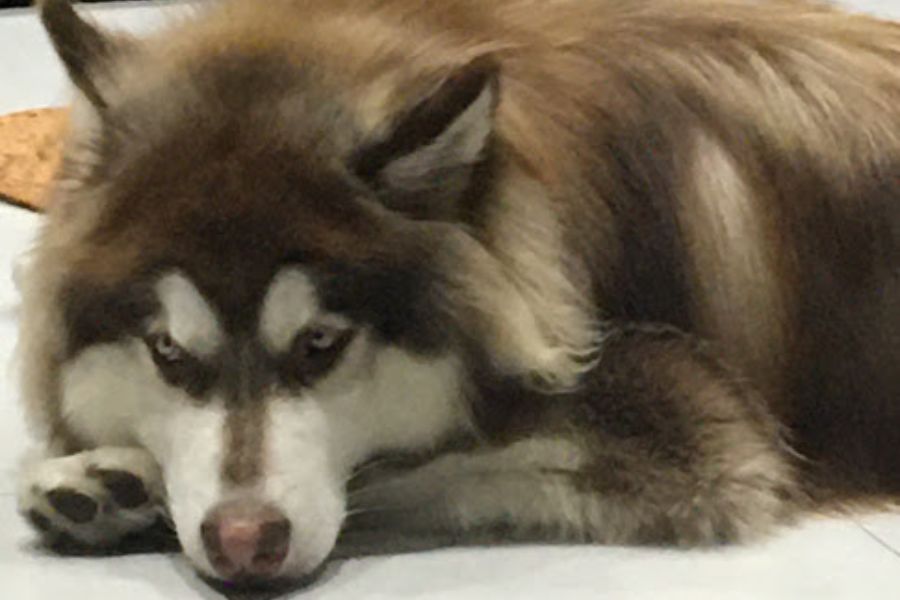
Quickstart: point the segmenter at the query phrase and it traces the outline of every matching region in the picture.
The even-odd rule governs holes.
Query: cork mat
[[[38,109],[0,116],[0,199],[38,212],[44,208],[49,185],[59,163],[62,141],[67,119],[67,112],[63,109]]]

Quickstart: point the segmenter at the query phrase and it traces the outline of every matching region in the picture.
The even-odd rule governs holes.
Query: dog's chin
[[[325,570],[325,561],[311,572],[301,575],[279,576],[270,578],[256,577],[237,577],[230,580],[223,579],[203,573],[199,573],[199,577],[214,590],[233,600],[243,598],[257,600],[279,597],[286,594],[302,590],[312,585],[321,577]]]

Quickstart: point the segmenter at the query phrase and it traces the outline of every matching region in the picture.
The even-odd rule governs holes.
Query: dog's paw
[[[164,513],[164,489],[160,468],[151,455],[144,450],[133,448],[105,447],[68,456],[43,460],[32,465],[23,472],[19,495],[19,510],[51,546],[64,546],[88,549],[112,548],[129,535],[153,528]]]

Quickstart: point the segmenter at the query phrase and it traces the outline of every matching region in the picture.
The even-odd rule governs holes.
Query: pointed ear
[[[471,185],[474,169],[485,157],[493,128],[494,115],[498,97],[498,70],[493,62],[482,59],[464,66],[438,83],[431,91],[410,104],[409,108],[391,120],[374,142],[365,145],[355,156],[353,167],[357,175],[373,188],[387,207],[421,219],[452,219],[457,215],[459,202]]]
[[[111,62],[116,53],[117,42],[84,20],[77,14],[68,0],[39,0],[39,6],[43,23],[57,53],[65,67],[71,80],[96,108],[101,109],[106,107],[108,100],[104,98],[101,81],[108,76]]]

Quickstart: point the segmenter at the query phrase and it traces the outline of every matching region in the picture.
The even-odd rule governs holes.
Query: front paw
[[[163,482],[159,467],[151,455],[141,449],[105,447],[68,456],[48,459],[33,465],[24,472],[19,494],[19,510],[51,547],[88,550],[112,548],[129,535],[154,528],[164,513],[165,502]]]

